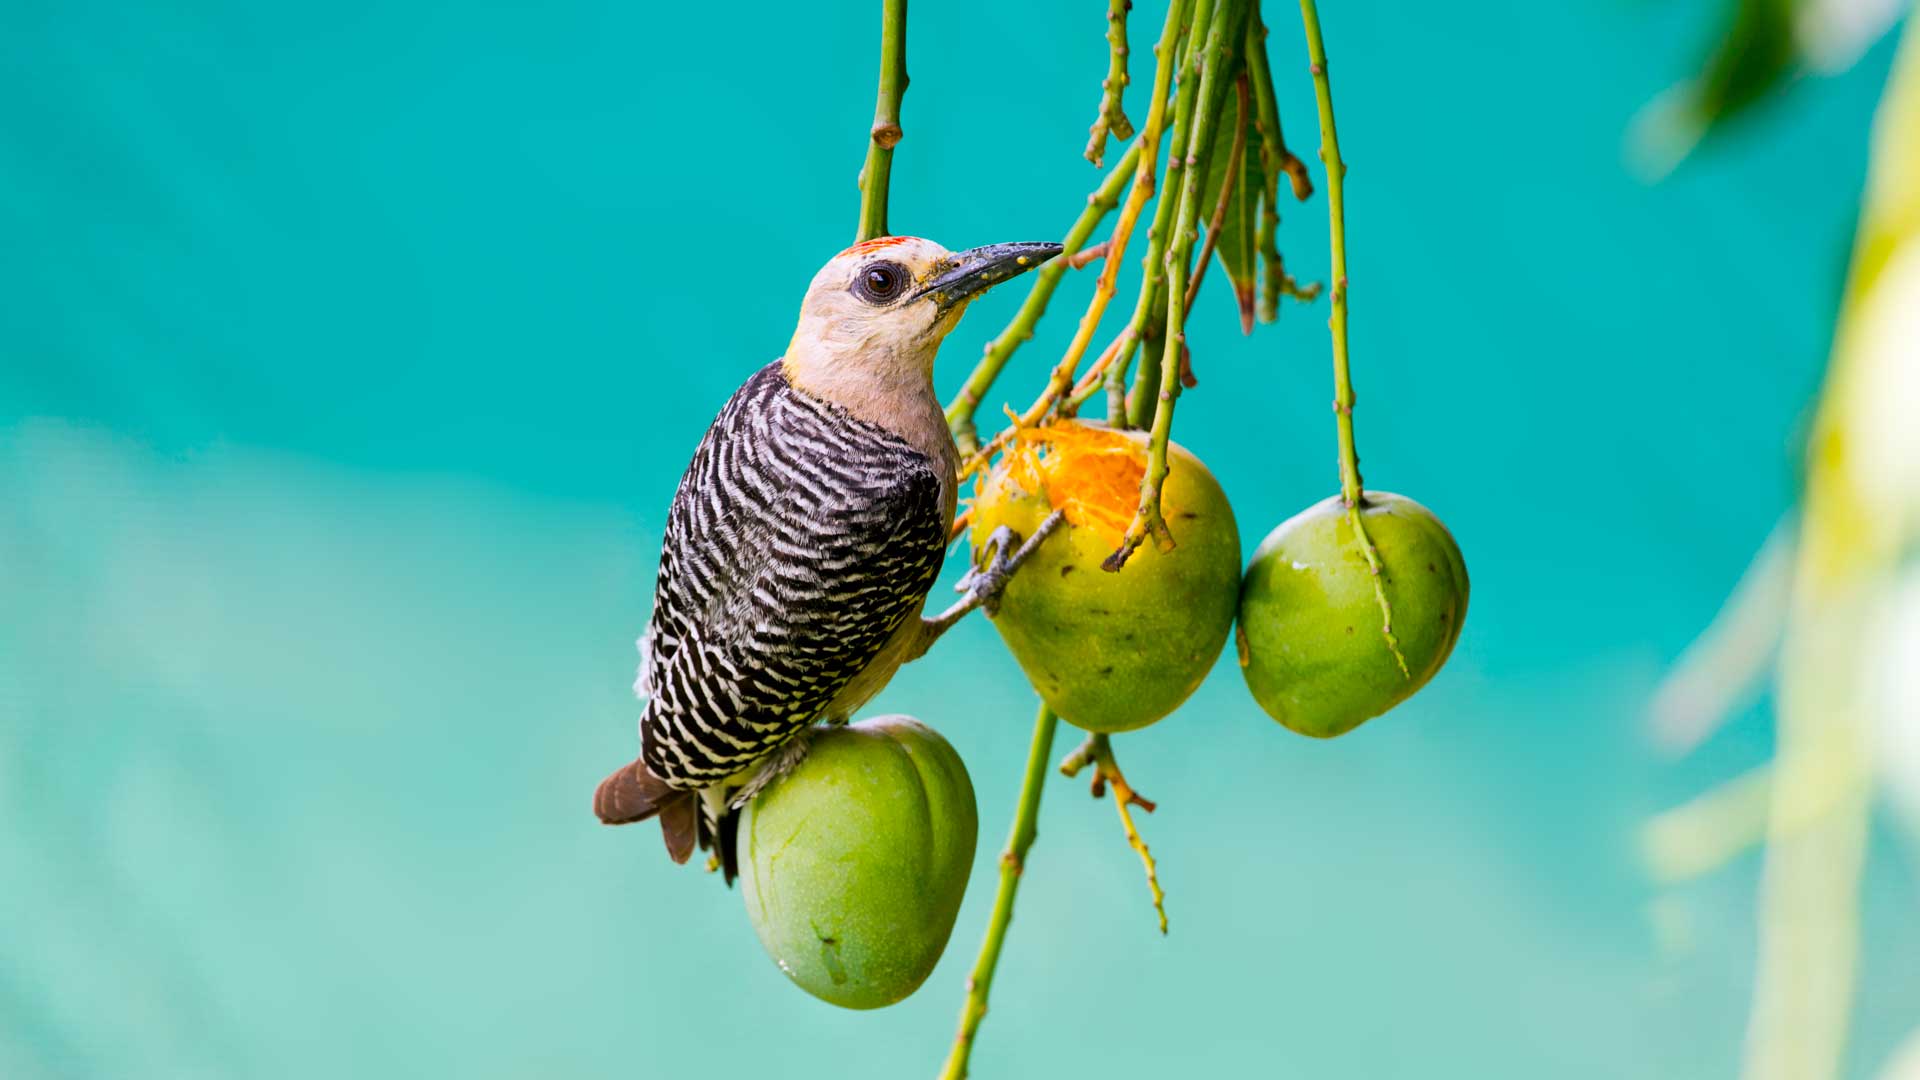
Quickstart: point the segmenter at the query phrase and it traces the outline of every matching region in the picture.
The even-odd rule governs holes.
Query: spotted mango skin
[[[1008,584],[993,623],[1039,695],[1065,720],[1089,732],[1118,733],[1142,729],[1169,715],[1197,689],[1219,658],[1232,626],[1239,591],[1241,556],[1239,532],[1229,500],[1211,472],[1187,449],[1172,443],[1161,505],[1176,546],[1165,552],[1149,539],[1117,573],[1101,568],[1118,541],[1111,529],[1063,525]],[[1027,537],[1055,509],[1047,493],[1027,490],[1003,469],[988,476],[976,500],[971,536],[976,551],[1001,524]],[[1125,432],[1142,450],[1146,449],[1145,432]]]

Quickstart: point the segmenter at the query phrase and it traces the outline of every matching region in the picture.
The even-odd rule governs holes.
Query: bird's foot
[[[985,607],[990,617],[996,613],[1000,596],[1011,578],[1039,547],[1064,521],[1063,513],[1055,510],[1023,544],[1019,534],[1005,526],[995,529],[983,546],[987,562],[970,570],[954,588],[964,596],[939,615],[922,621],[922,632],[906,659],[911,660],[925,654],[944,633],[975,608]]]
[[[985,564],[973,568],[956,586],[956,591],[965,594],[968,605],[983,608],[990,617],[997,614],[999,600],[1010,579],[1064,521],[1064,512],[1056,510],[1044,520],[1031,537],[1022,542],[1019,533],[1004,525],[994,530],[984,545]]]
[[[806,756],[810,749],[814,728],[809,726],[795,733],[775,751],[762,761],[748,781],[730,800],[730,805],[736,809],[743,807],[763,790],[792,772]]]

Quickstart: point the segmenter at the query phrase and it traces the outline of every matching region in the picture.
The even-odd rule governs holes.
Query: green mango
[[[937,732],[908,716],[886,716],[843,727],[816,730],[804,761],[750,801],[739,827],[742,892],[748,916],[769,956],[796,985],[826,1002],[852,1009],[872,1009],[896,1003],[913,993],[934,969],[951,934],[973,865],[978,827],[974,790],[961,758]]]
[[[1312,506],[1274,529],[1258,548],[1245,576],[1240,602],[1238,633],[1241,670],[1251,693],[1269,715],[1296,733],[1323,738],[1338,736],[1391,709],[1422,688],[1445,663],[1459,637],[1469,598],[1469,580],[1460,547],[1440,520],[1418,502],[1389,492],[1366,492],[1360,515],[1382,565],[1380,581],[1392,613],[1392,630],[1400,656],[1389,646],[1372,574],[1345,507],[1337,496]]]
[[[1076,421],[1041,430],[1037,452],[1015,447],[985,480],[975,501],[971,540],[977,552],[999,525],[1028,537],[1057,506],[1066,509],[1068,520],[1008,582],[993,623],[1039,694],[1063,719],[1090,732],[1115,733],[1141,729],[1167,716],[1197,689],[1222,652],[1233,622],[1239,588],[1241,547],[1232,508],[1215,478],[1196,457],[1177,444],[1170,445],[1161,509],[1177,546],[1162,552],[1149,537],[1118,572],[1105,571],[1101,563],[1114,551],[1137,505],[1146,452],[1147,433]]]

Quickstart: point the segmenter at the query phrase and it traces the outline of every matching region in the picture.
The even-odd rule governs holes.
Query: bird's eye
[[[857,274],[854,284],[854,293],[869,304],[883,305],[899,297],[910,277],[902,266],[890,262],[880,262],[868,266]]]

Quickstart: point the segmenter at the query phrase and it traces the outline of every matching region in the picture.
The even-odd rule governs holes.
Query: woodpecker
[[[962,616],[994,601],[1010,575],[1059,522],[1051,518],[1025,542],[1003,530],[986,545],[987,560],[956,586],[964,597],[934,619],[921,614],[941,567],[955,517],[958,453],[931,381],[936,352],[971,300],[990,287],[1037,266],[1062,251],[1053,243],[1004,243],[953,253],[926,239],[890,236],[860,242],[831,259],[812,279],[786,353],[751,376],[720,410],[679,483],[667,520],[652,616],[639,644],[640,755],[598,786],[593,809],[606,824],[629,824],[658,816],[671,858],[683,864],[697,847],[714,847],[728,883],[735,875],[734,829],[738,807],[802,760],[815,722],[843,723]]]

